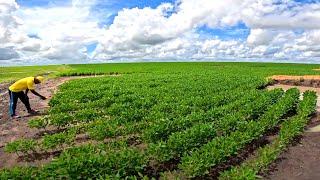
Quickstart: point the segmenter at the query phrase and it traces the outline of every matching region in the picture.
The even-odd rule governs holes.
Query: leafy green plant
[[[29,120],[28,122],[28,126],[31,128],[35,128],[42,129],[40,128],[46,129],[47,125],[48,127],[49,122],[47,117],[46,116],[44,117],[38,118]]]
[[[90,124],[87,128],[87,132],[91,138],[96,140],[100,140],[100,141],[108,137],[114,137],[116,133],[116,124],[110,123],[110,121],[106,120],[98,120],[93,123]]]
[[[18,156],[20,152],[25,154],[36,151],[37,143],[35,140],[31,139],[21,139],[14,141],[7,144],[6,144],[5,148],[5,152],[12,153],[17,153]]]
[[[61,148],[64,144],[69,145],[73,142],[74,142],[76,134],[76,129],[71,129],[66,132],[58,133],[51,135],[45,135],[44,137],[41,145],[43,149],[48,150],[54,149],[58,147],[60,147]]]

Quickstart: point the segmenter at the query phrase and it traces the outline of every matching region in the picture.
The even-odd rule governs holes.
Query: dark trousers
[[[19,92],[13,92],[9,90],[10,100],[10,114],[11,116],[16,115],[15,112],[17,104],[18,99],[20,99],[25,106],[27,108],[28,112],[32,110],[31,109],[28,96],[26,95],[25,94],[23,91]]]

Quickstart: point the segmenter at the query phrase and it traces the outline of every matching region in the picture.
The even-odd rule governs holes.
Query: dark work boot
[[[34,110],[30,109],[32,110],[28,110],[28,113],[31,115],[39,114],[37,113],[39,112]]]

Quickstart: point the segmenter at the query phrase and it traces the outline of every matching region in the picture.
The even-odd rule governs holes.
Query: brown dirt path
[[[279,157],[278,161],[274,163],[271,167],[271,171],[268,177],[265,177],[265,179],[284,180],[313,180],[320,179],[320,169],[319,171],[320,163],[320,132],[306,132],[302,136],[299,142],[291,147]],[[317,114],[311,121],[307,127],[310,128],[316,126],[320,124],[320,88],[298,86],[284,85],[278,84],[273,86],[269,87],[269,89],[279,88],[283,88],[285,90],[295,87],[299,89],[301,93],[307,90],[311,90],[316,91],[318,96],[317,103]]]
[[[10,119],[9,112],[8,114],[9,102],[8,87],[11,83],[5,83],[0,85],[0,147],[0,168],[9,167],[16,164],[16,160],[17,158],[15,154],[9,154],[4,152],[4,147],[6,143],[11,142],[17,139],[24,138],[30,138],[36,135],[39,131],[36,129],[32,129],[28,127],[28,120],[36,116],[29,116],[23,104],[18,100],[17,110],[16,111],[18,115],[23,116],[19,119],[15,120]],[[39,111],[39,115],[44,114],[48,107],[48,103],[52,96],[57,90],[58,86],[71,79],[76,79],[73,77],[64,77],[60,78],[50,79],[41,84],[37,85],[36,91],[49,98],[46,100],[41,100],[36,96],[31,93],[28,94],[30,102],[32,108]]]
[[[273,75],[275,76],[268,77],[268,79],[272,79],[274,80],[276,84],[281,84],[297,86],[303,86],[320,88],[320,75],[311,75],[297,76],[279,75]]]
[[[281,75],[276,75],[269,77],[276,80],[298,80],[302,79],[307,80],[320,80],[320,75],[309,75],[297,76]]]

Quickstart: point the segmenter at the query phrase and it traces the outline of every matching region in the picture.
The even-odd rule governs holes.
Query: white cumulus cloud
[[[15,62],[19,61],[24,62],[75,62],[131,60],[248,60],[289,60],[303,62],[320,62],[320,2],[308,3],[302,3],[292,0],[178,0],[174,3],[164,3],[155,8],[148,7],[140,8],[125,8],[117,12],[112,23],[108,25],[100,26],[109,17],[111,12],[105,12],[101,14],[96,14],[96,5],[105,2],[100,0],[72,0],[69,4],[40,7],[21,7],[13,0],[0,0],[0,59],[5,60],[11,59]],[[226,28],[233,27],[236,35],[239,23],[244,24],[249,30],[249,36],[240,38],[223,38],[209,29],[220,29],[221,33]],[[92,53],[87,51],[87,46],[97,43],[97,47]],[[205,27],[210,30],[205,36],[199,29]]]
[[[13,0],[1,0],[0,3],[0,59],[3,60],[13,59],[14,58],[18,58],[19,56],[18,52],[16,52],[15,47],[15,43],[20,43],[24,41],[24,37],[18,32],[17,33],[16,29],[19,23],[19,19],[15,16],[13,14],[18,8],[18,7],[17,3]]]

